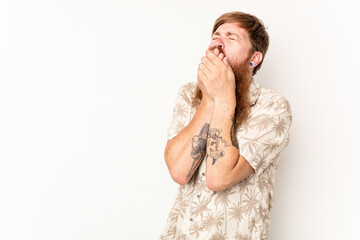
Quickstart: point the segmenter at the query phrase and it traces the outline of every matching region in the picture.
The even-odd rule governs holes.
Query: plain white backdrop
[[[276,91],[288,99],[292,107],[293,119],[289,145],[281,157],[275,185],[275,200],[272,212],[271,240],[336,239],[354,239],[358,237],[359,193],[359,104],[359,7],[355,1],[304,0],[300,1],[189,1],[119,1],[111,0],[0,1],[0,240],[49,240],[158,239],[173,203],[178,186],[170,177],[163,156],[167,129],[171,121],[177,91],[183,83],[196,80],[196,69],[210,42],[211,29],[216,18],[227,11],[241,11],[256,15],[264,22],[270,36],[270,46],[261,69],[255,76],[255,81]]]

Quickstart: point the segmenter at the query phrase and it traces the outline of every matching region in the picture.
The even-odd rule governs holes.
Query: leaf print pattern
[[[229,189],[222,191],[219,192],[216,197],[214,201],[216,205],[222,205],[226,207],[227,207],[230,202],[231,204],[230,200],[229,196],[230,196],[236,192],[232,190],[234,189],[229,188]]]
[[[225,233],[220,232],[216,232],[215,235],[214,235],[209,239],[212,240],[225,240],[227,239],[225,235]]]
[[[249,221],[249,231],[252,232],[256,226],[256,221],[255,217],[251,217]]]
[[[240,201],[239,203],[235,204],[232,205],[234,206],[229,208],[229,213],[230,219],[232,219],[236,221],[237,229],[239,226],[244,217],[244,209],[245,207],[241,205]]]
[[[224,216],[223,218],[223,213],[219,214],[221,213],[217,214],[212,212],[209,212],[209,213],[204,219],[201,223],[201,228],[207,231],[210,231],[214,228],[219,229],[223,224]]]
[[[183,232],[178,232],[175,238],[175,240],[187,240],[187,238],[186,234],[182,233]]]
[[[244,235],[237,232],[234,239],[237,240],[251,240],[251,237],[250,239],[249,235],[246,234]]]
[[[275,92],[253,81],[250,86],[250,98],[252,106],[248,119],[238,128],[236,135],[239,145],[239,152],[249,163],[255,169],[255,173],[229,188],[223,191],[212,191],[206,187],[206,170],[205,161],[201,162],[194,177],[186,185],[180,185],[176,197],[159,240],[190,239],[205,240],[230,239],[249,240],[267,239],[270,229],[270,212],[274,203],[273,190],[277,168],[281,154],[289,143],[292,118],[291,108],[287,99]],[[196,111],[191,105],[191,100],[196,88],[196,83],[190,82],[181,86],[178,92],[173,112],[173,118],[167,132],[167,140],[174,137],[189,124]]]
[[[190,121],[190,117],[191,109],[189,106],[191,106],[191,95],[194,93],[196,85],[195,84],[190,82],[180,87],[180,88],[177,94],[174,108],[172,121],[169,128],[168,127],[167,136],[167,140],[169,140],[177,135],[182,129],[188,125]]]
[[[247,215],[251,215],[253,211],[256,212],[257,208],[257,203],[258,205],[259,201],[257,198],[257,194],[258,196],[259,192],[255,192],[254,190],[251,190],[247,193],[245,193],[245,199],[243,200],[245,213]]]
[[[168,236],[174,238],[176,237],[176,231],[177,233],[176,229],[177,231],[176,225],[172,225],[169,230],[168,233],[167,237]]]
[[[278,123],[273,125],[272,129],[270,129],[276,133],[276,137],[278,137],[284,134],[285,134],[287,128],[286,124],[286,120],[284,119],[278,119]]]
[[[194,202],[194,204],[191,208],[191,210],[190,210],[193,216],[195,217],[199,215],[202,217],[203,217],[203,213],[208,210],[211,210],[207,207],[210,201],[210,199],[203,198],[198,202]]]
[[[266,129],[273,124],[274,124],[274,120],[273,117],[266,114],[262,114],[253,118],[251,122],[251,127],[255,127],[259,132],[264,130]]]
[[[189,231],[190,235],[195,236],[196,236],[196,239],[198,239],[201,231],[203,231],[203,228],[199,226],[197,222],[193,222],[195,223],[191,226]]]
[[[288,101],[282,97],[272,98],[284,103],[275,103],[270,106],[274,107],[278,110],[274,110],[268,113],[269,109],[263,113],[261,118],[255,116],[255,120],[248,130],[250,136],[245,136],[239,133],[238,132],[239,144],[241,145],[240,149],[240,153],[249,163],[255,170],[255,175],[260,175],[269,165],[273,163],[274,154],[281,153],[287,145],[289,140],[289,131],[291,124],[291,112],[286,112]]]

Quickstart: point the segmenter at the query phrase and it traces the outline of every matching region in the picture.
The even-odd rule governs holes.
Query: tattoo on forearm
[[[218,149],[219,145],[220,142],[225,143],[223,144],[227,147],[230,146],[224,138],[220,136],[222,129],[218,129],[214,128],[209,130],[208,139],[208,155],[206,156],[206,160],[209,156],[210,157],[213,159],[212,165],[214,165],[218,158],[222,157],[225,155],[225,151],[221,150]]]
[[[237,148],[239,151],[239,144],[236,136],[235,127],[234,120],[230,130],[231,141],[233,146]]]
[[[210,124],[209,123],[205,123],[202,128],[199,134],[200,135],[195,135],[192,139],[192,147],[191,156],[194,160],[192,164],[191,168],[187,176],[187,178],[189,178],[198,166],[201,161],[204,157],[206,153],[206,147],[208,134],[210,126]]]

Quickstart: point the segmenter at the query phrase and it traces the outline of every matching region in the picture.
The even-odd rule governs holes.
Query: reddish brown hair
[[[239,24],[239,27],[244,28],[249,34],[250,39],[252,47],[249,53],[248,59],[245,60],[245,64],[241,68],[248,67],[248,62],[250,61],[251,55],[257,51],[261,52],[263,56],[262,61],[255,67],[253,71],[252,76],[256,74],[256,73],[260,68],[268,48],[269,44],[269,37],[261,20],[254,16],[246,13],[240,12],[230,12],[222,15],[216,20],[213,27],[212,34],[216,31],[219,26],[225,23],[230,22],[234,22]],[[248,92],[250,84],[250,82],[236,82],[236,96],[237,104],[235,112],[234,120],[235,132],[243,122],[247,119],[250,112],[250,102],[249,98],[243,96],[248,96]],[[198,107],[202,99],[202,93],[198,85],[192,100],[192,107]],[[251,78],[251,72],[248,77]]]
[[[253,48],[251,54],[257,51],[261,52],[263,56],[262,61],[255,67],[253,71],[253,76],[260,69],[269,45],[269,38],[268,34],[265,29],[263,22],[255,16],[245,13],[241,12],[237,12],[233,12],[225,13],[218,18],[215,22],[212,31],[212,35],[216,31],[219,26],[225,23],[234,22],[238,23],[240,27],[245,29],[249,34],[251,44]]]

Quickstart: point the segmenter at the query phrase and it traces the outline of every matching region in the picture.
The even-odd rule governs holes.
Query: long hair
[[[240,126],[248,117],[250,113],[250,105],[249,90],[252,78],[250,70],[248,69],[248,65],[251,58],[251,53],[249,56],[244,62],[238,69],[234,69],[235,76],[241,76],[241,79],[237,79],[237,77],[235,77],[236,105],[234,117],[233,121],[234,123],[234,128],[235,132]],[[202,98],[202,93],[198,85],[197,85],[192,101],[192,107],[197,108],[201,102]],[[247,79],[250,79],[250,81],[243,81]]]
[[[216,31],[219,26],[225,23],[230,22],[234,22],[238,23],[240,27],[245,29],[249,33],[250,41],[252,45],[253,49],[252,50],[253,52],[258,51],[262,53],[262,61],[254,68],[253,73],[253,77],[261,66],[264,59],[269,46],[269,36],[264,25],[262,21],[255,16],[242,12],[230,12],[222,15],[215,21],[212,31],[212,35]]]
[[[212,35],[216,31],[219,26],[228,22],[233,22],[238,23],[240,27],[245,29],[249,34],[252,47],[249,52],[248,57],[238,69],[233,69],[235,76],[241,75],[241,79],[235,79],[236,89],[236,106],[234,120],[233,118],[235,131],[239,128],[242,123],[248,118],[250,111],[249,87],[250,87],[251,81],[243,81],[252,78],[260,68],[268,48],[269,44],[269,37],[261,20],[254,16],[243,12],[230,12],[222,15],[215,21],[212,31]],[[263,56],[262,61],[255,67],[251,77],[248,69],[248,65],[252,54],[257,51],[260,51]],[[198,107],[202,99],[202,93],[198,85],[192,100],[192,107]]]

